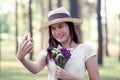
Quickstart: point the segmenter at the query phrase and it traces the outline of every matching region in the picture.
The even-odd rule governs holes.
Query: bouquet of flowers
[[[64,68],[65,65],[68,60],[70,59],[71,55],[70,50],[66,50],[68,49],[61,47],[59,44],[57,48],[53,48],[52,51],[51,49],[52,55],[56,64],[57,65],[62,68]]]
[[[52,57],[53,57],[56,64],[57,65],[62,68],[64,68],[65,65],[68,60],[70,59],[71,55],[70,50],[66,50],[68,49],[61,47],[59,44],[57,48],[53,48],[51,51],[52,53]],[[57,79],[60,80],[62,79]]]

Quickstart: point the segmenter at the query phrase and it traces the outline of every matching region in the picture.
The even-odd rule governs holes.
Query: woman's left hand
[[[68,73],[63,69],[58,66],[56,66],[56,70],[55,74],[57,78],[62,79],[66,79],[66,78],[68,75]]]
[[[57,78],[64,80],[81,80],[81,78],[77,77],[69,72],[67,72],[67,71],[63,69],[58,66],[56,66],[56,70],[55,74]]]

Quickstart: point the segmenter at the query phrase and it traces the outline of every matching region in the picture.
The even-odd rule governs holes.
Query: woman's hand
[[[18,59],[22,60],[26,55],[27,53],[31,53],[33,50],[33,45],[32,40],[29,33],[28,33],[24,35],[22,40],[18,49],[17,55]]]
[[[58,66],[56,66],[56,70],[55,74],[57,78],[63,79],[66,73],[63,69]]]
[[[81,79],[66,71],[58,66],[56,66],[56,70],[55,74],[57,78],[64,80],[81,80]]]

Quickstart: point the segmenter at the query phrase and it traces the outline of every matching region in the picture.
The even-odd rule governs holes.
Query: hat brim
[[[55,24],[61,22],[73,22],[74,25],[79,25],[83,22],[82,21],[81,19],[73,18],[61,18],[57,19],[54,20],[50,21],[49,21],[43,24],[43,26],[38,30],[43,31],[48,31],[48,27],[53,24]]]

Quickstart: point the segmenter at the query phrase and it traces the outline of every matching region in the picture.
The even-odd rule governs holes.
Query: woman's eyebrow
[[[57,25],[59,26],[63,26],[65,24],[61,23],[59,24]]]

